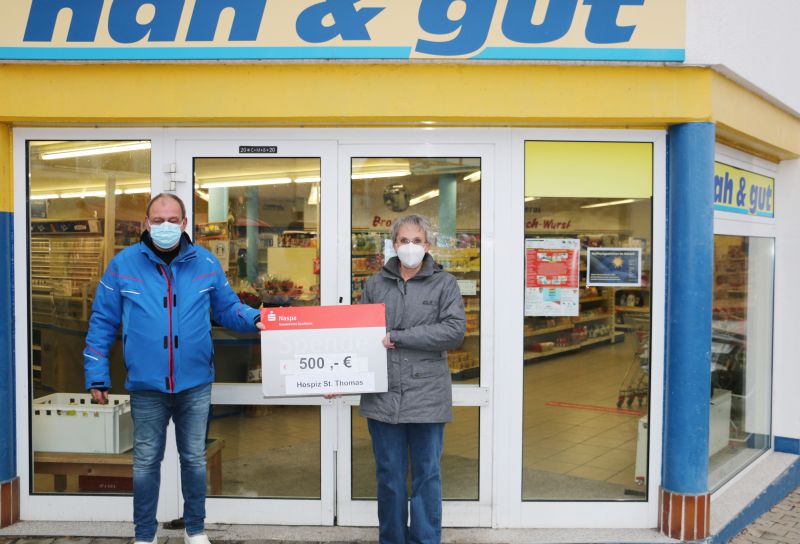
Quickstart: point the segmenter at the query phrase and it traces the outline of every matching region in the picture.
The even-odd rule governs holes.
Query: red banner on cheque
[[[360,305],[317,306],[288,307],[266,308],[261,310],[261,320],[267,331],[349,328],[374,327],[385,327],[385,304],[362,304]]]

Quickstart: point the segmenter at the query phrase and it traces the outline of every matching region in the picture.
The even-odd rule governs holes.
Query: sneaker
[[[157,544],[157,536],[154,536],[152,540],[153,541],[137,541],[139,540],[134,541],[134,544]]]
[[[210,544],[208,537],[203,533],[198,534],[190,536],[184,531],[184,539],[183,537],[184,544]]]

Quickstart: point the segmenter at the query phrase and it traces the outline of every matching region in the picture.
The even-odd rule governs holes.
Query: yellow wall
[[[10,126],[6,124],[0,124],[0,212],[13,212],[13,189],[12,166],[12,143]]]
[[[778,159],[800,157],[800,120],[707,68],[639,66],[585,66],[501,64],[368,64],[356,63],[298,64],[29,64],[0,65],[0,122],[42,125],[64,124],[249,125],[274,126],[344,125],[351,126],[417,125],[427,121],[444,125],[632,127],[660,127],[688,121],[715,121],[729,143]]]

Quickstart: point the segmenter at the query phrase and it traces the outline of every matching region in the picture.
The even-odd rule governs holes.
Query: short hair
[[[153,204],[157,201],[164,198],[171,198],[179,204],[181,211],[181,219],[184,219],[186,216],[186,209],[184,204],[181,198],[174,194],[170,193],[163,192],[151,198],[146,208],[146,217],[150,218],[149,217],[149,213]]]
[[[419,227],[424,231],[427,244],[434,244],[434,236],[432,226],[429,220],[423,216],[415,214],[409,214],[397,218],[392,224],[391,230],[392,242],[396,242],[399,230],[402,225],[410,224]]]

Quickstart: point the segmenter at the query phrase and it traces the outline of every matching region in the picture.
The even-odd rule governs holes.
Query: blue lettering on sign
[[[57,19],[64,9],[71,13],[67,42],[95,42],[104,4],[109,3],[108,35],[117,43],[129,44],[146,40],[152,42],[175,42],[186,0],[32,0],[24,37],[24,42],[52,42]],[[500,28],[507,39],[520,44],[541,44],[557,41],[571,31],[579,1],[590,10],[584,32],[587,41],[594,44],[618,44],[630,41],[637,25],[619,26],[617,20],[622,6],[644,6],[644,0],[548,0],[541,22],[533,23],[533,16],[538,0],[508,0]],[[463,56],[478,51],[485,45],[496,11],[497,0],[421,0],[418,16],[419,28],[429,35],[443,39],[418,39],[415,51],[424,54],[446,56]],[[324,43],[339,38],[345,41],[367,41],[372,39],[366,25],[387,8],[381,7],[357,7],[359,0],[323,0],[304,9],[295,20],[298,37],[308,43]],[[234,14],[229,41],[257,41],[268,0],[195,0],[185,40],[191,42],[213,41],[222,13],[230,9]],[[150,6],[154,11],[150,21],[141,24],[136,18],[143,6]],[[464,12],[456,19],[450,19],[450,9],[459,4]]]
[[[419,21],[421,29],[431,34],[448,35],[458,31],[458,35],[451,40],[446,42],[430,41],[421,39],[417,41],[416,52],[433,55],[466,55],[479,49],[486,41],[496,6],[496,0],[464,0],[465,10],[461,18],[457,20],[448,19],[448,11],[450,7],[456,0],[423,0],[419,12]]]
[[[62,10],[67,9],[71,11],[72,16],[67,38],[67,42],[91,42],[95,40],[104,0],[33,0],[23,40],[27,42],[51,42],[58,15]]]
[[[328,41],[338,36],[345,40],[371,40],[370,35],[366,27],[367,23],[380,13],[384,8],[365,8],[355,9],[355,3],[360,0],[325,0],[306,9],[299,16],[296,23],[296,28],[298,36],[305,41],[311,43],[320,43]],[[323,19],[329,15],[333,18],[333,24],[325,26]]]
[[[749,211],[752,215],[756,210],[766,212],[771,211],[771,207],[772,187],[761,187],[756,185],[752,185],[750,190],[749,201]]]
[[[624,5],[633,6],[640,6],[644,5],[644,0],[584,0],[585,5],[592,6],[586,28],[586,37],[589,42],[599,44],[625,43],[630,40],[635,29],[635,25],[623,26],[618,26],[616,21],[618,16],[620,7]]]
[[[544,19],[541,23],[537,24],[532,23],[533,13],[538,0],[509,0],[507,6],[502,26],[503,34],[509,39],[520,43],[537,44],[546,43],[560,39],[569,31],[574,17],[577,5],[577,0],[550,0]]]
[[[225,9],[232,8],[235,12],[229,39],[233,41],[253,41],[257,39],[267,0],[197,0],[192,15],[187,34],[187,41],[213,41],[221,14]]]
[[[109,35],[116,41],[120,43],[135,43],[149,35],[148,41],[174,41],[176,36],[184,4],[183,0],[118,0],[113,3],[109,15]],[[155,13],[150,23],[141,24],[137,22],[136,17],[141,7],[146,4],[154,5]]]
[[[716,175],[714,177],[714,203],[733,204],[733,180],[727,171],[724,177]]]

